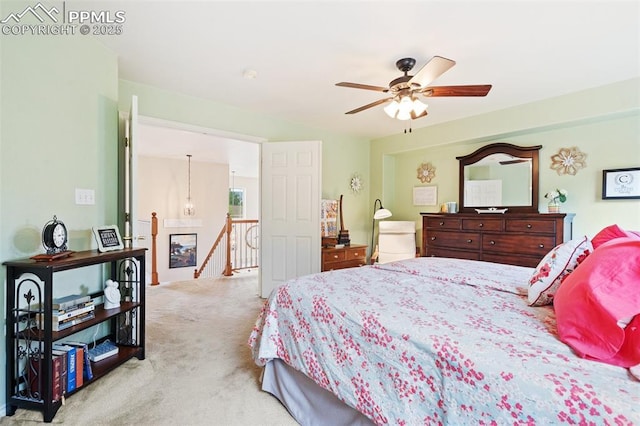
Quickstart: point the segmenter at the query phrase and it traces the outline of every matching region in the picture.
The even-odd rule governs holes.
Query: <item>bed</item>
[[[265,303],[248,341],[256,364],[264,366],[263,389],[275,395],[300,424],[393,424],[406,425],[429,424],[616,424],[623,425],[640,424],[640,383],[627,368],[585,358],[559,338],[555,311],[551,305],[529,306],[530,281],[537,271],[533,268],[459,259],[424,257],[388,263],[326,272],[297,278],[276,288]]]

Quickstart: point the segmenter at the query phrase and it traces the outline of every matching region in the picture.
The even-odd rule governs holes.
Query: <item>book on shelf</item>
[[[68,319],[76,317],[87,312],[95,310],[95,305],[91,302],[87,302],[87,304],[82,307],[64,312],[60,312],[56,310],[52,310],[52,321],[57,322],[61,322]],[[37,313],[35,318],[39,321],[43,321],[45,317],[45,313]]]
[[[91,296],[87,295],[72,294],[64,297],[55,299],[53,300],[52,309],[56,309],[61,310],[68,309],[71,307],[91,300]]]
[[[41,388],[44,382],[44,377],[42,376],[41,365],[44,360],[44,355],[38,356],[29,356],[29,367],[27,377],[29,385],[30,397],[45,400]],[[51,397],[53,402],[59,401],[63,397],[62,388],[62,368],[63,357],[60,355],[53,355],[51,360],[52,382]]]
[[[95,318],[95,313],[93,310],[74,317],[60,321],[52,321],[52,331],[62,331],[73,326],[78,325],[84,322]],[[42,331],[45,325],[43,319],[38,322],[38,326]]]
[[[75,346],[76,352],[76,389],[82,386],[84,382],[83,377],[83,363],[84,365],[83,347],[79,347]]]
[[[93,379],[93,374],[89,357],[88,344],[81,342],[69,341],[65,341],[64,344],[75,346],[78,351],[79,348],[79,353],[81,353],[83,360],[81,365],[79,361],[77,364],[77,376],[81,376],[83,382],[88,381]],[[82,374],[78,374],[79,371],[82,371]]]
[[[61,351],[66,352],[66,358],[65,358],[67,369],[65,394],[74,391],[76,388],[76,362],[77,364],[76,356],[76,347],[68,345],[62,344],[54,344],[53,349]]]
[[[75,387],[76,389],[82,386],[84,382],[84,377],[83,379],[84,371],[84,347],[82,346],[67,342],[62,342],[63,345],[70,346],[75,349]]]
[[[118,346],[117,346],[108,340],[106,340],[101,343],[90,349],[89,350],[89,359],[93,362],[97,362],[107,358],[114,355],[118,354],[119,350]]]
[[[52,357],[58,357],[60,360],[60,376],[59,374],[60,392],[62,398],[67,392],[67,352],[59,350],[53,349],[52,352]]]
[[[62,316],[69,315],[69,313],[72,317],[74,313],[82,312],[83,310],[90,309],[88,310],[95,308],[94,300],[91,300],[84,302],[62,309],[52,309],[53,315],[58,316]]]

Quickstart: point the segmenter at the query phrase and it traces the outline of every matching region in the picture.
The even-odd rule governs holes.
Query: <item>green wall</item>
[[[592,236],[605,226],[615,223],[627,229],[640,230],[640,200],[601,200],[602,169],[640,167],[640,78],[517,107],[414,131],[410,134],[401,134],[375,140],[371,144],[371,200],[382,198],[384,205],[394,213],[393,220],[414,220],[421,231],[420,212],[437,212],[440,204],[447,201],[458,201],[458,156],[469,154],[481,146],[494,142],[506,142],[523,146],[542,145],[540,152],[540,188],[539,211],[546,212],[545,193],[556,188],[565,188],[569,193],[567,202],[561,205],[562,211],[575,213],[574,234]],[[575,175],[559,175],[550,168],[552,156],[562,148],[576,147],[587,155],[586,166]],[[438,206],[413,206],[412,192],[414,186],[437,185]],[[429,183],[422,184],[417,178],[417,168],[423,162],[431,162],[436,169],[436,177]]]
[[[2,89],[0,105],[0,200],[0,261],[25,258],[43,251],[40,241],[42,226],[55,215],[66,224],[70,234],[69,248],[74,251],[88,249],[95,245],[91,232],[91,226],[115,223],[117,188],[117,56],[91,39],[78,37],[21,37],[2,37],[0,82]],[[102,270],[95,267],[84,270],[64,272],[64,277],[56,282],[54,296],[81,285],[93,292],[102,287]],[[94,189],[96,205],[75,205],[75,188]],[[5,401],[5,368],[1,373],[0,401]],[[0,357],[3,366],[5,342],[2,338],[0,345]],[[5,295],[2,291],[0,299],[4,319]],[[7,274],[3,267],[0,273],[4,284]]]

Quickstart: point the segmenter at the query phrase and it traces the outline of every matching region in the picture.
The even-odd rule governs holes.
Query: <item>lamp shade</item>
[[[428,106],[419,100],[418,99],[414,99],[413,104],[413,111],[417,117],[418,116],[419,116],[425,112]]]
[[[377,220],[384,219],[388,218],[392,216],[392,214],[389,210],[384,208],[379,208],[374,214],[374,219]]]
[[[396,113],[398,112],[399,104],[396,100],[393,100],[390,104],[383,108],[385,112],[389,117],[394,118],[395,118]]]

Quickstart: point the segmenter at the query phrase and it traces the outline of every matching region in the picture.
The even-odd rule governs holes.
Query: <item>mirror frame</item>
[[[522,147],[507,143],[493,143],[480,148],[468,155],[455,157],[459,160],[459,200],[460,212],[469,213],[477,213],[474,208],[487,208],[491,207],[504,208],[508,208],[507,213],[538,213],[539,193],[539,151],[542,147],[541,145]],[[503,153],[521,158],[531,158],[532,162],[532,169],[531,204],[527,206],[482,206],[466,207],[464,204],[464,170],[465,166],[473,164],[492,154]]]

